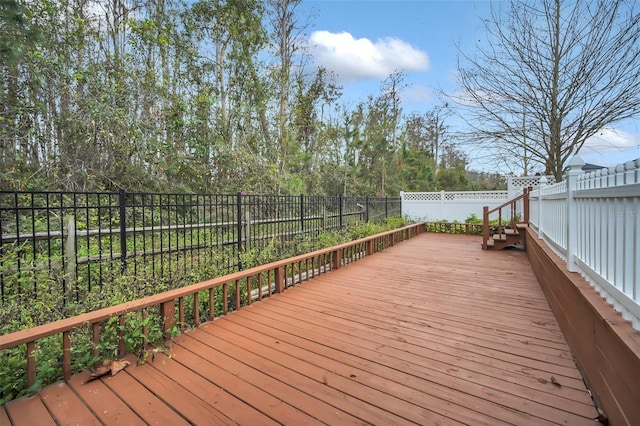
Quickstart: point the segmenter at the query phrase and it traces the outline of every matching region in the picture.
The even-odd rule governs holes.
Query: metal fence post
[[[342,229],[343,227],[343,194],[339,195],[339,228]]]
[[[365,222],[369,223],[369,196],[366,196],[365,203]]]
[[[388,197],[385,196],[385,218],[388,218]]]
[[[123,189],[119,189],[119,204],[120,226],[120,249],[121,261],[122,273],[126,272],[127,260],[127,233],[126,210],[126,191]]]
[[[301,194],[300,197],[300,221],[301,231],[304,232],[304,227],[305,229],[304,222],[304,194]]]
[[[238,192],[237,195],[237,246],[238,268],[239,271],[243,269],[242,266],[241,256],[242,248],[242,193]]]

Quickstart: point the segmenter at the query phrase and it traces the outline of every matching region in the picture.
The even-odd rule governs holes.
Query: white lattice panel
[[[401,197],[403,201],[441,201],[441,192],[412,192],[410,193],[406,192],[401,193]]]
[[[535,187],[539,186],[539,181],[542,176],[526,176],[522,177],[509,177],[508,180],[509,191],[523,188],[531,186],[531,187]],[[545,176],[547,180],[547,184],[552,184],[556,182],[554,176],[550,175],[549,176]]]
[[[461,191],[459,192],[445,192],[445,200],[508,200],[508,191],[467,191],[463,192]]]

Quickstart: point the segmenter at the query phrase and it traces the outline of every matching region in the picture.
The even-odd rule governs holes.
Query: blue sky
[[[410,87],[403,94],[404,112],[425,111],[443,102],[438,98],[438,90],[452,92],[456,90],[455,72],[457,67],[457,44],[466,52],[470,52],[478,42],[483,42],[485,37],[482,19],[490,16],[491,2],[478,0],[414,0],[410,1],[374,0],[304,0],[301,6],[301,16],[313,13],[307,33],[309,46],[316,63],[338,73],[344,92],[343,101],[347,105],[366,100],[367,94],[378,95],[380,84],[395,69],[404,70]],[[581,155],[587,162],[610,166],[640,157],[640,119],[622,123],[615,129],[610,129],[587,143]],[[490,170],[489,166],[472,160],[471,168]],[[493,1],[494,7],[501,2]]]

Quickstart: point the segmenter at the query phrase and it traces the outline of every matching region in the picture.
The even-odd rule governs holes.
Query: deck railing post
[[[489,207],[484,205],[483,210],[483,243],[482,247],[485,251],[487,249],[487,245],[489,238],[489,212],[488,214]]]
[[[331,270],[336,270],[340,268],[341,264],[341,249],[338,248],[333,251],[332,256],[333,257],[332,262]]]
[[[585,164],[580,156],[576,155],[570,161],[568,165],[569,169],[566,175],[567,182],[566,211],[567,235],[567,270],[570,272],[577,272],[578,270],[575,259],[578,243],[578,232],[577,207],[573,195],[576,189],[578,177],[584,173],[581,167]]]
[[[543,238],[543,198],[543,192],[546,185],[548,181],[546,177],[542,176],[539,181],[538,194],[538,225],[537,223],[538,231],[538,238],[541,239]]]
[[[525,195],[523,199],[523,217],[524,223],[528,225],[529,223],[529,194],[532,188],[528,187],[523,189],[523,194]]]
[[[284,267],[282,266],[278,266],[274,271],[275,288],[275,292],[279,294],[284,292],[285,287],[284,278]]]

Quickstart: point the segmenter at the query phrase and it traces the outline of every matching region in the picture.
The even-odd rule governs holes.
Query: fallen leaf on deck
[[[113,376],[125,368],[130,365],[130,362],[125,360],[111,360],[105,359],[101,366],[92,371],[91,376],[84,382],[87,383],[94,380],[104,376],[110,373],[112,377]]]
[[[130,362],[125,360],[114,360],[111,365],[111,376],[113,376],[125,368],[130,365]]]

